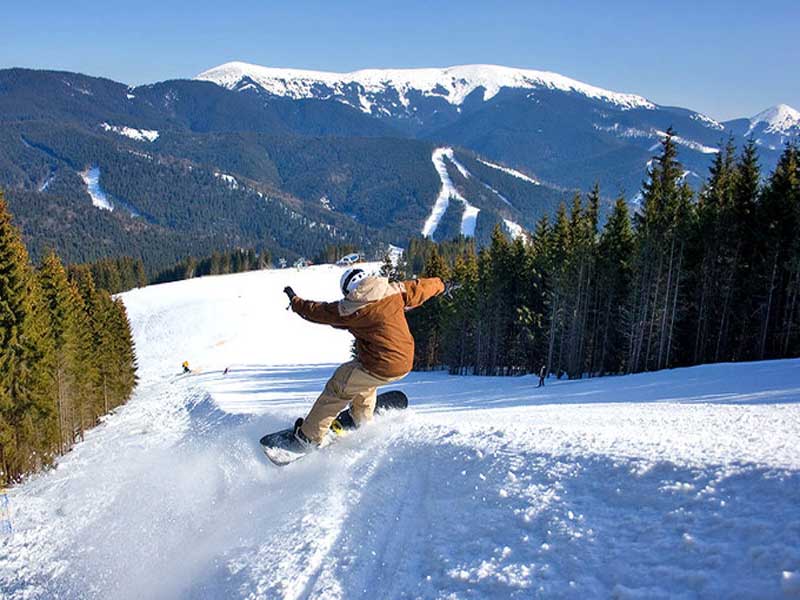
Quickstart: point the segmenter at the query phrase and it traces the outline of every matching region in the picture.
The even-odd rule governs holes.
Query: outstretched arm
[[[437,277],[431,278],[424,278],[402,282],[405,289],[404,298],[406,308],[414,308],[421,305],[429,299],[444,292],[445,287],[441,279]]]
[[[291,307],[293,311],[303,318],[311,322],[330,325],[335,327],[343,325],[343,321],[338,309],[338,302],[318,302],[302,299],[295,295],[291,300]]]

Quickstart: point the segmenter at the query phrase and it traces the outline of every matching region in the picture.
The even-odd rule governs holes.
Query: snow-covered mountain
[[[369,69],[346,73],[274,68],[239,62],[230,62],[198,74],[197,79],[210,81],[227,88],[242,91],[257,85],[272,94],[296,99],[309,98],[324,99],[337,98],[367,113],[374,114],[395,114],[414,110],[413,103],[421,98],[439,99],[459,108],[477,91],[481,100],[485,102],[496,96],[502,88],[517,89],[549,89],[576,93],[616,105],[622,108],[655,108],[654,104],[641,96],[605,90],[552,72],[512,68],[498,65],[467,65],[441,68],[401,69]]]
[[[276,99],[342,103],[395,129],[399,134],[464,147],[510,167],[519,168],[555,185],[587,189],[597,181],[603,189],[623,191],[631,198],[639,189],[646,165],[669,127],[676,129],[683,159],[693,185],[700,183],[718,146],[726,136],[724,125],[697,111],[660,105],[639,95],[612,91],[551,72],[492,65],[467,65],[442,68],[402,69],[372,69],[341,73],[265,67],[241,62],[230,62],[200,73],[196,78],[248,95],[264,96],[265,105]]]
[[[763,124],[764,131],[770,133],[784,134],[788,135],[797,133],[800,126],[800,112],[785,104],[779,104],[760,113],[750,119],[751,126],[751,130],[758,126]]]
[[[257,439],[305,414],[338,362],[350,359],[350,337],[346,332],[310,323],[285,310],[284,285],[311,299],[335,300],[341,268],[323,266],[201,278],[135,290],[122,295],[131,319],[140,368],[140,383],[132,399],[89,433],[56,467],[8,491],[13,534],[0,534],[0,598],[12,600],[256,598],[260,599],[473,598],[796,598],[800,590],[800,447],[800,360],[710,365],[625,376],[566,381],[552,378],[538,390],[536,377],[451,377],[446,371],[416,372],[394,385],[410,396],[410,410],[383,417],[290,467],[276,468],[262,455]],[[195,374],[179,376],[181,361],[189,360]]]
[[[763,111],[748,119],[736,119],[725,124],[728,129],[737,134],[747,137],[753,137],[759,145],[779,151],[785,143],[800,139],[800,112],[792,107],[785,104],[779,104]]]

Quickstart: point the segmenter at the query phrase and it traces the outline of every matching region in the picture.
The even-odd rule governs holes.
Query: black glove
[[[296,294],[293,289],[289,286],[286,286],[283,291],[288,297],[290,301],[296,296]]]
[[[443,295],[447,298],[451,298],[453,293],[454,292],[462,287],[463,284],[458,283],[452,281],[445,283],[445,289]]]

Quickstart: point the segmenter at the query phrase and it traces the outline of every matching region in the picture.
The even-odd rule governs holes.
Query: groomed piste
[[[257,445],[260,436],[303,416],[337,363],[350,356],[348,334],[306,323],[286,309],[285,284],[309,299],[336,299],[340,268],[323,266],[203,278],[134,290],[123,295],[134,329],[142,381],[130,402],[108,418],[54,468],[8,491],[14,532],[0,538],[0,598],[325,598],[785,598],[800,596],[800,360],[702,366],[633,376],[549,382],[536,390],[537,378],[449,377],[445,372],[413,373],[399,385],[412,401],[409,410],[385,417],[294,465],[279,470],[268,463]],[[180,376],[182,361],[188,360],[194,373]]]

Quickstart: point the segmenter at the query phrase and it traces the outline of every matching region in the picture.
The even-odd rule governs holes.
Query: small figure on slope
[[[543,364],[540,369],[539,372],[539,382],[537,387],[543,387],[545,384],[545,380],[547,372],[546,365]]]
[[[191,370],[189,366],[189,362],[188,361],[184,361],[182,364],[183,373],[185,374],[187,373],[191,373]]]
[[[377,388],[405,377],[413,366],[414,342],[406,320],[405,312],[444,292],[445,286],[439,277],[392,283],[385,277],[371,276],[359,268],[350,268],[343,275],[339,284],[344,298],[337,302],[316,302],[302,299],[288,286],[284,290],[290,300],[292,310],[308,321],[348,330],[356,339],[357,358],[338,367],[305,419],[298,419],[295,425],[295,438],[309,451],[321,443],[333,420],[349,404],[355,424],[362,424],[372,419],[375,406]]]

